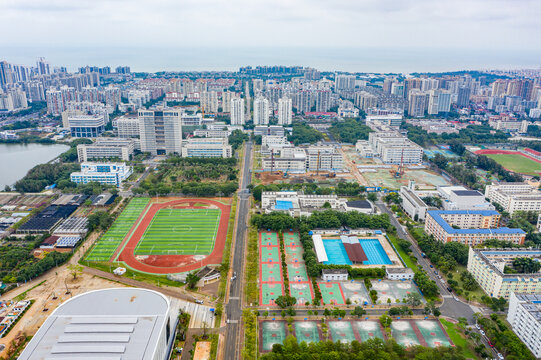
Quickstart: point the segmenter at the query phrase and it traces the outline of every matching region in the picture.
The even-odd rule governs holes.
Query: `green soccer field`
[[[155,215],[138,244],[135,250],[135,255],[207,255],[211,253],[214,247],[216,237],[219,225],[221,211],[218,209],[160,209]]]
[[[521,155],[513,154],[483,154],[486,156],[494,160],[505,168],[511,171],[524,174],[535,176],[541,173],[541,164],[535,161]]]
[[[108,230],[98,241],[94,246],[91,251],[84,260],[100,262],[103,261],[108,261],[139,217],[139,216],[149,202],[149,198],[133,198],[130,202]]]

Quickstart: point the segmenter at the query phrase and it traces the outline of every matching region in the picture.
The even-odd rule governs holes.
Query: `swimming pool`
[[[388,265],[392,264],[387,254],[381,245],[378,239],[358,239],[359,242],[367,258],[368,259],[362,263],[365,265]],[[346,265],[352,265],[341,239],[323,239],[323,244],[327,255],[328,261],[324,262],[324,264]]]

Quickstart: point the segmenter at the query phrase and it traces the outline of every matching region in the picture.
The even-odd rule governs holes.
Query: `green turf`
[[[106,233],[100,238],[86,258],[87,261],[109,261],[109,260],[134,224],[149,201],[149,198],[133,198]]]
[[[210,254],[213,250],[220,219],[220,209],[160,209],[155,215],[138,244],[135,250],[135,255],[205,255]]]
[[[440,320],[446,331],[449,337],[455,346],[460,347],[464,356],[469,359],[474,359],[476,357],[473,352],[470,348],[468,342],[465,337],[463,337],[457,329],[458,326],[444,319],[440,319]]]
[[[497,162],[505,168],[512,171],[533,176],[538,175],[541,171],[541,164],[535,161],[521,155],[511,154],[485,154],[485,156],[489,157]]]

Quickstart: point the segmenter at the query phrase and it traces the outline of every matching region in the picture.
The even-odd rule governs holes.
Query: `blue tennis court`
[[[380,243],[377,239],[358,239],[368,259],[367,261],[363,261],[365,265],[388,265],[392,263]]]
[[[323,239],[323,243],[328,259],[329,260],[323,263],[325,264],[348,265],[352,264],[342,243],[341,239]]]

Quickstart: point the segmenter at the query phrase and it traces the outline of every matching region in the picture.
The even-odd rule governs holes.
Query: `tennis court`
[[[330,331],[331,337],[334,342],[350,343],[355,340],[356,340],[354,332],[351,323],[348,321],[329,321],[328,326]]]
[[[362,342],[375,338],[379,338],[383,340],[384,338],[383,332],[381,327],[379,321],[356,321],[352,324],[359,334]]]
[[[261,281],[266,282],[281,282],[282,280],[281,268],[280,264],[277,262],[275,263],[265,264],[261,264]]]
[[[342,289],[345,299],[350,299],[351,303],[355,305],[366,305],[371,304],[371,301],[368,292],[365,287],[361,282],[351,282],[347,283],[341,283],[340,285]]]
[[[283,289],[283,285],[280,281],[280,283],[261,283],[261,295],[260,297],[261,305],[275,305],[275,299],[280,296],[284,295]]]
[[[299,344],[304,341],[308,344],[313,342],[315,343],[320,341],[319,331],[317,326],[317,322],[311,321],[304,321],[300,322],[294,322],[295,337],[296,337]]]
[[[417,320],[414,322],[425,341],[429,347],[448,346],[452,346],[444,331],[440,325],[439,321],[435,320]]]
[[[396,302],[397,298],[401,304],[404,298],[411,293],[417,293],[421,295],[416,285],[411,280],[403,281],[381,280],[371,280],[372,288],[378,292],[378,303],[386,304],[389,298],[394,305]],[[421,301],[425,302],[424,297]]]
[[[271,351],[274,344],[283,344],[286,336],[286,323],[283,321],[263,321],[261,324],[261,329],[262,339],[261,343],[263,351]]]
[[[135,255],[209,255],[213,250],[220,219],[221,213],[219,209],[165,209],[158,210],[135,249]]]
[[[412,325],[409,321],[403,320],[396,320],[391,323],[390,329],[391,327],[391,333],[393,337],[397,342],[399,344],[406,347],[414,345],[421,345],[419,340]]]
[[[278,246],[278,240],[277,233],[273,232],[261,232],[260,235],[260,245],[274,246]]]
[[[318,283],[322,296],[322,300],[323,304],[345,305],[345,301],[342,295],[340,285],[339,283],[326,283],[320,282],[322,283]]]
[[[308,282],[309,280],[304,262],[302,263],[289,263],[287,264],[288,276],[290,283],[297,282]]]
[[[147,198],[133,198],[130,202],[118,217],[106,233],[100,238],[86,258],[87,261],[108,261],[114,253],[135,223],[150,200]]]
[[[313,299],[311,291],[311,287],[309,283],[290,283],[290,294],[291,296],[296,298],[297,302],[297,305],[305,305],[306,301],[311,303]]]

